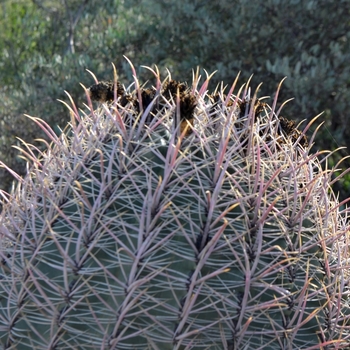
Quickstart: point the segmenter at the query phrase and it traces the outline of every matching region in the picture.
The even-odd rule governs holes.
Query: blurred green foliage
[[[241,84],[253,73],[253,87],[263,81],[260,96],[273,94],[279,81],[287,75],[280,101],[295,97],[294,101],[285,106],[283,116],[299,120],[309,120],[324,110],[319,120],[325,122],[317,139],[315,149],[334,149],[340,146],[350,147],[350,93],[348,88],[350,83],[350,0],[322,0],[220,0],[214,1],[124,0],[3,0],[0,6],[0,107],[0,159],[21,174],[25,171],[24,164],[18,157],[18,152],[10,146],[19,143],[14,136],[33,143],[35,138],[44,137],[35,125],[23,116],[24,113],[41,117],[54,127],[58,125],[63,127],[69,118],[67,111],[56,99],[68,100],[63,90],[68,90],[81,108],[84,101],[84,93],[79,83],[89,86],[93,82],[86,69],[93,71],[99,79],[112,77],[111,61],[117,65],[121,80],[131,77],[123,54],[132,60],[143,79],[152,79],[147,70],[140,70],[140,66],[157,64],[162,73],[168,67],[175,79],[191,80],[193,67],[199,66],[210,72],[218,70],[213,79],[213,85],[222,80],[227,84],[231,84],[237,73],[241,70]],[[350,176],[338,183],[334,189],[344,198],[350,196]],[[0,188],[8,189],[12,180],[4,169],[0,169]],[[341,157],[348,154],[344,149],[329,161],[329,166],[334,166]],[[343,161],[343,169],[350,167],[350,161]]]

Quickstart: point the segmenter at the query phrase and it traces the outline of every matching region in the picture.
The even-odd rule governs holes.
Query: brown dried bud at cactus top
[[[247,108],[252,108],[250,107],[252,104],[252,99],[248,100],[244,100],[238,103],[239,104],[240,112],[240,117],[242,118],[247,114],[245,113],[249,113],[249,109],[246,111]],[[266,103],[264,103],[258,100],[256,100],[254,106],[254,113],[255,117],[258,117],[260,113],[262,113],[266,105]]]
[[[185,135],[187,135],[191,132],[189,125],[193,126],[193,114],[197,104],[196,97],[192,94],[190,92],[186,84],[174,80],[170,80],[163,85],[162,94],[167,100],[173,100],[175,103],[179,97],[180,119],[180,132],[186,129]],[[138,99],[138,95],[133,96],[129,94],[127,94],[122,85],[118,81],[117,86],[117,97],[120,97],[120,104],[125,107],[128,102],[130,102],[137,112],[141,112],[140,107],[141,105],[144,112],[147,108],[154,99],[156,91],[150,88],[140,88],[141,104]],[[102,81],[97,84],[92,85],[88,90],[93,101],[104,103],[112,102],[114,99],[114,83],[111,81]],[[155,104],[150,113],[154,115],[159,111],[159,105]],[[152,118],[148,118],[149,121]]]
[[[110,102],[114,100],[114,82],[110,81],[102,81],[98,83],[93,85],[88,89],[90,96],[93,101],[97,101],[102,103],[106,102]],[[117,83],[117,96],[123,96],[125,92],[125,91],[122,85],[118,82]]]
[[[142,89],[141,95],[143,108],[145,110],[150,104],[153,100],[155,96],[155,91],[149,88],[145,89]]]
[[[295,121],[291,121],[281,116],[279,117],[280,125],[281,129],[290,137],[293,142],[295,142],[300,138],[299,142],[303,147],[307,147],[308,146],[308,142],[306,136],[299,131],[296,127],[296,125]]]
[[[170,80],[169,82],[165,83],[162,93],[166,99],[172,99],[175,101],[179,98],[180,116],[180,131],[181,133],[185,131],[185,135],[188,135],[192,132],[191,129],[193,126],[193,114],[197,105],[197,101],[195,95],[191,94],[189,89],[186,83],[179,82],[174,80]]]
[[[176,95],[179,90],[180,95],[186,93],[188,90],[186,83],[180,82],[174,80],[170,80],[170,81],[165,83],[163,89],[163,94],[165,98],[169,99],[176,96]]]
[[[246,108],[250,108],[252,104],[253,99],[246,99],[242,101],[238,100],[237,103],[240,112],[239,117],[242,118],[248,113],[249,113],[249,109]],[[261,100],[256,100],[254,106],[254,115],[255,117],[259,116],[260,113],[262,113],[266,105],[267,104],[260,101]],[[216,93],[213,94],[208,97],[214,102],[212,108],[211,112],[213,112],[214,114],[215,109],[218,105],[221,99],[220,94]],[[231,106],[235,103],[230,99],[226,104],[227,108]],[[224,93],[221,97],[225,100],[227,97]]]
[[[178,94],[179,97],[180,105],[180,112],[182,120],[192,120],[194,111],[197,103],[195,96],[191,94],[186,84],[184,83],[173,80],[168,81],[163,88],[163,96],[168,99],[174,99],[175,102]]]
[[[280,125],[279,130],[281,135],[284,135],[294,142],[298,141],[303,147],[307,147],[308,145],[307,137],[299,130],[297,129],[297,125],[295,121],[286,119],[285,117],[280,116],[278,117]],[[238,100],[237,105],[239,109],[239,118],[244,118],[249,112],[249,108],[252,108],[252,99],[246,99],[242,101]],[[222,108],[219,106],[219,102],[226,99],[227,97],[224,93],[221,98],[219,93],[215,93],[209,96],[213,103],[209,113],[215,115],[215,108]],[[264,108],[268,105],[267,104],[257,99],[254,105],[254,118],[258,118],[260,114],[264,112]],[[232,106],[234,103],[231,98],[226,104],[226,108]],[[282,138],[280,141],[282,143],[286,141]]]

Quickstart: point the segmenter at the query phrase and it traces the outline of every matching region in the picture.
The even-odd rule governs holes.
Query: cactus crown
[[[238,77],[229,89],[217,88],[211,95],[207,91],[210,75],[201,86],[198,74],[194,74],[192,86],[172,80],[170,74],[162,83],[157,71],[153,71],[157,82],[153,88],[140,87],[133,67],[135,84],[126,89],[118,82],[98,82],[87,90],[87,110],[79,112],[72,100],[70,125],[59,138],[43,120],[32,118],[50,137],[53,144],[42,154],[26,143],[22,151],[31,165],[27,176],[19,181],[17,189],[10,195],[3,192],[4,208],[0,216],[1,252],[0,291],[0,342],[4,349],[245,349],[345,349],[350,340],[348,249],[347,209],[342,210],[331,189],[333,170],[323,170],[318,155],[309,153],[314,136],[308,141],[304,135],[311,123],[301,132],[294,123],[280,116],[281,109],[276,108],[280,84],[271,107],[250,94],[249,82],[234,95]],[[91,100],[100,101],[99,107],[94,109]]]

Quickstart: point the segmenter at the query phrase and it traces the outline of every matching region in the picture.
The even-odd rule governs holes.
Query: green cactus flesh
[[[33,146],[25,144],[22,152],[31,165],[30,170],[10,195],[3,192],[3,209],[0,215],[1,250],[0,293],[0,341],[3,349],[160,349],[223,349],[240,350],[348,349],[350,341],[349,266],[347,209],[337,199],[330,188],[335,172],[326,168],[327,157],[312,154],[303,132],[298,131],[294,123],[280,116],[276,106],[278,91],[271,107],[251,95],[246,84],[234,96],[233,89],[218,89],[210,95],[207,90],[209,76],[200,87],[197,75],[190,86],[166,78],[162,83],[156,73],[156,88],[141,88],[135,76],[135,84],[125,90],[120,83],[97,83],[87,91],[88,105],[79,113],[73,102],[70,108],[72,122],[58,138],[44,121],[32,118],[53,140],[46,152],[38,154]],[[100,102],[94,110],[91,98]]]

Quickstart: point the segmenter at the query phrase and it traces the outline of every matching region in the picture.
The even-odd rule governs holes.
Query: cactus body
[[[266,349],[346,349],[350,341],[350,314],[348,294],[349,227],[346,220],[346,210],[342,211],[330,187],[333,171],[323,171],[317,154],[311,154],[304,135],[275,110],[277,95],[271,107],[251,96],[247,86],[234,95],[231,88],[226,96],[222,90],[210,95],[207,91],[208,79],[200,87],[196,76],[191,87],[168,79],[162,83],[156,74],[156,88],[140,88],[136,79],[134,91],[124,89],[120,84],[98,84],[89,90],[90,96],[103,101],[95,111],[88,97],[89,111],[78,113],[73,103],[71,124],[59,139],[43,121],[34,119],[52,138],[52,144],[45,153],[34,156],[33,147],[28,146],[24,153],[32,165],[29,172],[10,196],[3,194],[6,202],[0,217],[0,231],[2,240],[0,286],[0,342],[3,349],[157,349],[161,350],[210,349]]]

